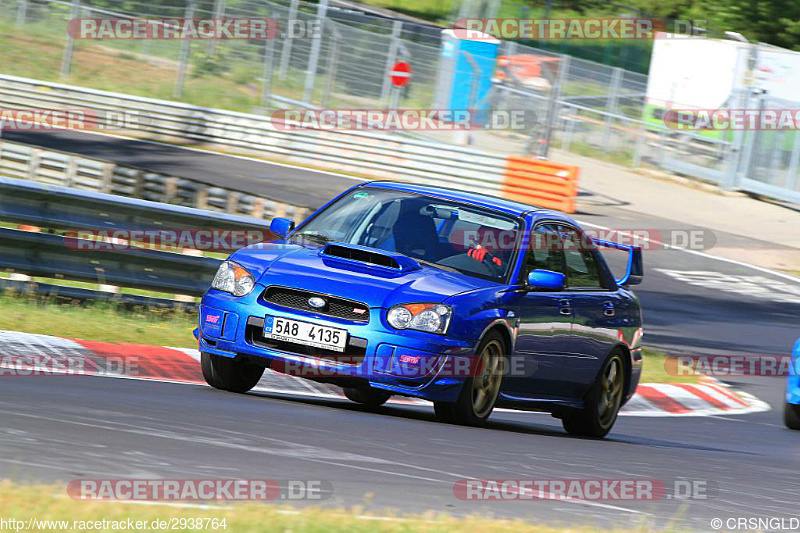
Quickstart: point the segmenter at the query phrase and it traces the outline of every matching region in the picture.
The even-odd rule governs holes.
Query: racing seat
[[[421,204],[414,202],[404,201],[401,207],[400,213],[393,227],[393,233],[396,251],[414,257],[429,261],[436,261],[440,259],[441,247],[438,237],[435,223],[432,217],[421,213]]]

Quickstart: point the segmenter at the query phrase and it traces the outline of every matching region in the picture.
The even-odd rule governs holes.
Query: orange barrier
[[[546,208],[553,209],[568,213],[575,213],[575,200],[578,193],[578,182],[580,167],[520,156],[507,156],[502,193],[504,198]]]

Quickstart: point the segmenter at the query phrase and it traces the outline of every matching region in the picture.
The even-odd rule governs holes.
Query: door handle
[[[608,317],[612,317],[616,315],[615,309],[612,302],[606,302],[604,305],[604,312],[603,310],[604,315]]]
[[[573,314],[572,311],[571,304],[570,300],[563,299],[559,301],[558,306],[559,304],[559,312],[561,315],[570,316]]]

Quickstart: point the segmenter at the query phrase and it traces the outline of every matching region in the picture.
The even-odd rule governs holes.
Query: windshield
[[[322,244],[331,241],[360,245],[407,255],[424,264],[477,277],[499,281],[504,280],[511,266],[520,226],[519,221],[509,216],[490,210],[432,197],[381,188],[364,187],[355,190],[335,202],[293,234],[292,240]]]

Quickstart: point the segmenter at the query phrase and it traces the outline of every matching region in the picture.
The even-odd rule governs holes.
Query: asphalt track
[[[797,516],[796,503],[800,498],[800,432],[785,430],[780,417],[784,379],[741,377],[725,380],[773,405],[773,411],[728,417],[644,418],[623,416],[605,441],[568,438],[556,420],[542,414],[496,413],[486,429],[466,428],[435,423],[431,409],[396,405],[373,414],[345,401],[278,398],[262,394],[234,395],[199,386],[83,377],[1,377],[0,476],[29,481],[66,481],[82,477],[232,477],[284,479],[323,479],[332,482],[333,495],[326,505],[363,504],[372,511],[388,508],[414,512],[434,509],[463,514],[485,511],[555,524],[629,525],[641,522],[661,526],[676,520],[681,529],[711,530],[711,518]],[[800,284],[775,274],[684,250],[663,249],[646,252],[645,282],[637,288],[646,315],[645,343],[676,353],[709,354],[788,354],[800,331]],[[289,183],[313,185],[313,197],[327,197],[354,182],[349,178],[139,142],[71,133],[46,135],[37,140],[25,133],[25,141],[177,174],[232,187],[231,180],[282,195]],[[465,478],[492,479],[661,479],[669,488],[676,479],[702,481],[709,487],[708,498],[686,500],[579,502],[533,501],[491,502],[461,501],[453,496],[453,482]],[[685,228],[676,222],[625,211],[599,199],[585,204],[577,219],[599,226],[623,228]],[[717,244],[746,246],[761,254],[770,246],[739,236],[716,234]],[[707,282],[720,275],[737,283]],[[3,137],[17,141],[21,134],[6,132]]]

